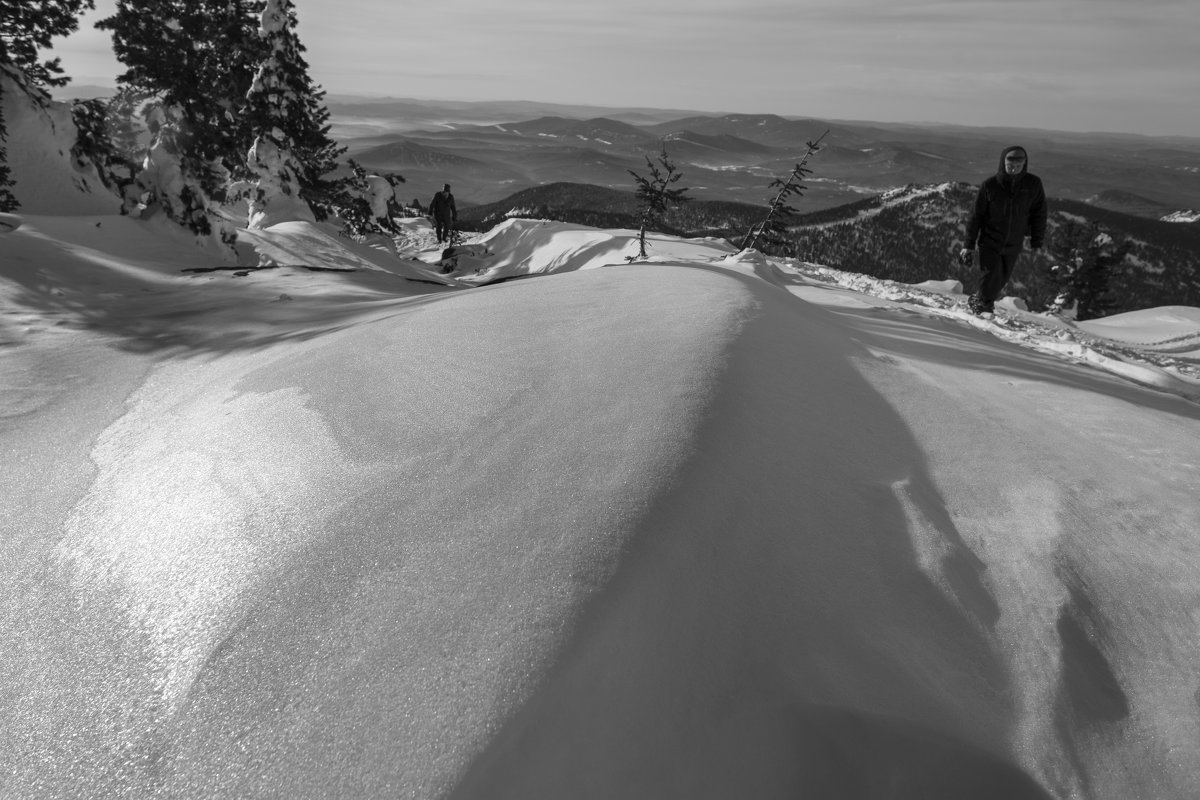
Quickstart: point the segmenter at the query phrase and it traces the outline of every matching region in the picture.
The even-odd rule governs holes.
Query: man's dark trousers
[[[1010,278],[1021,253],[1020,250],[1008,252],[996,251],[980,247],[979,252],[979,264],[982,274],[979,290],[979,297],[985,307],[992,307],[1001,294]]]
[[[438,242],[450,241],[451,235],[451,221],[443,219],[435,219],[435,229]]]

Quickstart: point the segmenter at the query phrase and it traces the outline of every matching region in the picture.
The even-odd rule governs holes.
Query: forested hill
[[[793,254],[805,260],[851,271],[908,283],[955,277],[970,289],[977,281],[976,268],[960,266],[955,257],[965,239],[965,222],[977,189],[963,182],[931,186],[910,186],[856,203],[801,217],[791,231]],[[1047,265],[1065,260],[1067,246],[1063,240],[1064,226],[1070,221],[1090,226],[1128,246],[1128,256],[1111,271],[1108,296],[1113,313],[1165,305],[1200,305],[1200,224],[1157,221],[1106,210],[1075,201],[1051,198],[1046,251]],[[1044,277],[1030,266],[1018,271],[1009,292],[1026,300],[1034,310],[1040,310],[1050,292]]]

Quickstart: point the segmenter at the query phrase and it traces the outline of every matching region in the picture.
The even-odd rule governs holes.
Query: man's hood
[[[1020,173],[1011,177],[1015,179],[1025,175],[1028,171],[1029,161],[1028,151],[1024,147],[1018,146],[1010,146],[1003,149],[1000,155],[998,170],[998,176],[1002,179],[1008,177],[1005,167],[1005,159],[1008,154],[1015,151],[1019,151],[1025,154],[1026,160]]]

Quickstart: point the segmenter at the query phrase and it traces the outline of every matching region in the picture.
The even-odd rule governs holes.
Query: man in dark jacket
[[[430,211],[434,220],[438,243],[450,242],[452,235],[452,227],[457,218],[457,212],[454,197],[451,192],[450,184],[446,183],[442,190],[436,193],[430,204]]]
[[[980,269],[983,273],[978,291],[969,298],[968,304],[973,313],[990,313],[1008,281],[1020,255],[1025,237],[1029,236],[1031,249],[1037,254],[1042,248],[1046,231],[1047,211],[1042,180],[1028,172],[1028,157],[1023,147],[1007,147],[1002,152],[998,172],[984,181],[978,192],[972,215],[967,223],[965,248],[960,251],[961,263],[970,264],[973,252],[978,244]]]

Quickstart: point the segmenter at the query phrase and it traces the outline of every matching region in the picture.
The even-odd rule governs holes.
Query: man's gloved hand
[[[974,249],[963,248],[959,254],[959,261],[964,266],[968,266],[971,264],[974,252]]]

